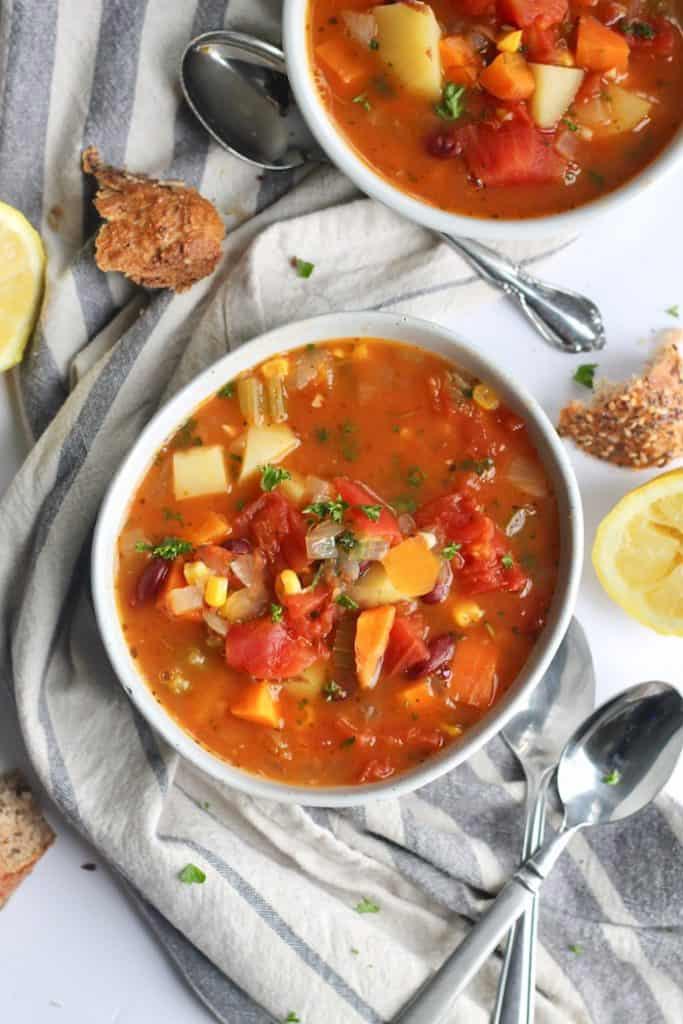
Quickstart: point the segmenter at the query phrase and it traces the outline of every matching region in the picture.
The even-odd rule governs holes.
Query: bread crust
[[[42,815],[30,790],[20,776],[15,774],[0,778],[0,908],[28,875],[55,839],[54,833]]]

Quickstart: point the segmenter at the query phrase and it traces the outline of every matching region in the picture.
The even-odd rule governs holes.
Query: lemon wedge
[[[683,636],[683,468],[663,474],[626,495],[603,520],[598,529],[592,553],[593,564],[601,583],[608,594],[630,616],[661,634]]]
[[[39,311],[44,287],[45,257],[43,245],[39,235],[21,213],[7,204],[0,202],[0,372],[8,369],[20,361],[28,341],[33,331]]]

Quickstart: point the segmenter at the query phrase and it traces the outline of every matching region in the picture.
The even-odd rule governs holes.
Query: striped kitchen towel
[[[264,1024],[293,1012],[304,1024],[386,1022],[460,939],[513,869],[521,838],[521,775],[499,740],[447,777],[412,795],[347,811],[310,810],[255,801],[213,783],[179,760],[135,713],[112,673],[98,636],[88,584],[88,557],[92,527],[108,480],[160,402],[228,348],[283,320],[333,309],[381,308],[452,320],[454,311],[489,294],[435,238],[354,193],[348,182],[331,169],[262,176],[210,144],[181,104],[176,75],[179,55],[190,36],[225,23],[277,37],[276,0],[192,0],[172,5],[164,0],[4,0],[0,6],[0,198],[22,208],[43,235],[50,256],[46,305],[30,352],[18,374],[21,402],[34,448],[0,508],[0,621],[3,627],[2,666],[34,766],[53,801],[134,889],[144,916],[200,998],[225,1023]],[[541,1024],[651,1024],[683,1021],[683,815],[663,799],[627,826],[577,837],[547,885],[541,915],[538,1018]],[[91,187],[79,174],[80,151],[88,144],[98,145],[108,162],[189,181],[218,203],[229,232],[222,266],[214,276],[181,296],[144,293],[93,265]],[[454,1009],[452,1022],[475,1024],[488,1020],[499,964],[493,957]],[[177,871],[190,860],[208,874],[204,886],[178,885]],[[297,255],[317,263],[313,281],[301,281],[288,266]],[[518,258],[538,259],[549,245],[511,247]],[[381,912],[361,916],[353,909],[363,896],[373,900]]]

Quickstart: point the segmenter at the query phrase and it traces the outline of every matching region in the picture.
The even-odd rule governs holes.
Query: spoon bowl
[[[191,40],[181,58],[180,81],[186,101],[199,121],[216,142],[229,152],[259,168],[276,171],[292,170],[308,163],[325,159],[294,102],[287,77],[284,56],[277,47],[246,34],[225,30],[205,33]]]
[[[558,791],[565,809],[565,828],[570,829],[619,821],[634,814],[654,799],[669,779],[683,748],[683,701],[677,691],[666,683],[653,681],[633,687],[593,713],[567,744],[558,768],[557,781]]]

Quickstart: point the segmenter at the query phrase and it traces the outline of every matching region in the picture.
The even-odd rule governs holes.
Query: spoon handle
[[[536,855],[525,862],[503,888],[489,909],[435,974],[426,982],[413,999],[395,1019],[393,1024],[440,1024],[456,999],[520,915],[531,906],[532,900],[563,850],[574,833],[574,827],[556,833],[539,851]]]
[[[605,331],[600,311],[593,301],[580,294],[543,283],[495,251],[471,239],[458,238],[441,233],[441,239],[461,255],[471,267],[488,282],[516,302],[535,328],[548,343],[565,352],[574,353],[604,348],[605,343]]]
[[[533,1024],[534,1014],[536,940],[538,927],[538,905],[539,897],[534,895],[529,910],[518,919],[510,933],[498,985],[497,998],[491,1024]],[[541,776],[535,793],[529,785],[529,811],[527,816],[522,854],[523,860],[532,855],[542,843],[545,829],[545,817],[547,789],[553,771],[548,771]]]

